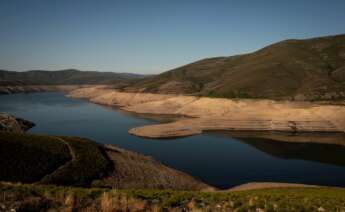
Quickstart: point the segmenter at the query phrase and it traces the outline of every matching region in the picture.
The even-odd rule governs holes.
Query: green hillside
[[[266,47],[253,53],[242,55],[227,57],[221,57],[205,59],[165,72],[159,75],[146,78],[134,83],[130,86],[123,89],[131,92],[132,90],[157,93],[178,93],[217,97],[236,98],[259,98],[282,99],[317,100],[326,99],[345,99],[345,35],[339,35],[326,37],[303,40],[287,40]]]
[[[0,132],[0,178],[2,181],[21,182],[31,183],[39,181],[44,175],[51,173],[60,166],[71,160],[71,156],[69,152],[68,146],[57,139],[52,137],[42,136],[32,136],[20,134],[15,134]]]
[[[90,185],[94,179],[97,179],[106,174],[106,173],[111,167],[111,163],[108,159],[105,153],[100,145],[92,141],[86,139],[70,137],[60,137],[59,139],[67,144],[71,149],[72,160],[59,169],[55,170],[52,174],[46,176],[39,182],[44,184],[67,185],[72,185],[83,186]]]
[[[140,78],[144,77],[142,75],[134,74],[120,73],[108,72],[86,71],[81,71],[73,69],[68,69],[66,70],[54,71],[34,70],[22,72],[8,71],[4,70],[0,70],[0,85],[64,85],[87,84],[111,84],[130,81],[131,80]]]
[[[17,134],[0,132],[0,158],[2,162],[0,165],[0,181],[34,183],[66,185],[88,186],[93,180],[98,178],[106,172],[110,165],[110,163],[101,149],[99,145],[91,141],[85,139],[69,137],[62,137],[44,136],[25,134]]]

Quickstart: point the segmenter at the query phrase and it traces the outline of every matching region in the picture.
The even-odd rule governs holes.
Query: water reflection
[[[129,113],[113,108],[97,105],[83,100],[66,98],[62,93],[34,93],[32,94],[17,94],[5,96],[0,96],[0,111],[7,112],[34,122],[36,126],[30,130],[30,133],[77,136],[84,137],[106,144],[110,144],[151,156],[169,166],[185,172],[211,185],[224,189],[247,182],[260,181],[268,181],[341,186],[345,186],[344,149],[341,145],[345,146],[343,135],[330,135],[324,134],[319,136],[315,134],[301,135],[290,135],[271,133],[237,133],[233,132],[209,133],[177,139],[164,140],[160,139],[145,139],[130,135],[127,132],[130,128],[163,122],[173,121],[184,117],[141,115]],[[331,145],[303,144],[297,142],[323,142]]]
[[[278,158],[291,160],[293,159],[311,161],[341,166],[345,166],[345,133],[312,133],[294,134],[274,132],[226,132],[221,132],[211,133],[211,134],[231,137],[240,139],[243,142],[265,153]]]

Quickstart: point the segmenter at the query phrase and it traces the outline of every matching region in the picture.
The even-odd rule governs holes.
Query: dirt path
[[[61,166],[56,169],[51,173],[44,176],[43,176],[39,182],[41,181],[45,178],[53,174],[58,170],[62,169],[69,164],[75,161],[76,160],[76,156],[75,153],[72,148],[69,144],[68,142],[67,142],[63,139],[59,137],[53,137],[63,143],[68,147],[70,155],[71,155],[71,160],[61,165]]]

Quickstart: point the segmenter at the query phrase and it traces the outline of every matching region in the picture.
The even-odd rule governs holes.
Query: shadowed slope
[[[61,142],[56,138],[45,136],[39,136],[20,134],[16,134],[0,132],[0,180],[4,181],[32,183],[38,181],[47,174],[51,173],[60,166],[72,159],[67,145]]]

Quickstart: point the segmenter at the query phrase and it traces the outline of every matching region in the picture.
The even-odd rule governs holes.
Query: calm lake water
[[[183,171],[211,185],[222,188],[226,188],[248,182],[259,181],[288,182],[340,186],[345,186],[345,148],[340,146],[332,145],[283,143],[259,139],[237,139],[219,134],[205,134],[185,138],[164,140],[138,138],[127,133],[128,128],[157,123],[155,120],[134,116],[116,109],[98,105],[82,100],[66,98],[62,93],[32,93],[29,94],[0,95],[0,110],[34,122],[36,126],[30,130],[30,133],[79,136],[92,139],[100,143],[111,144],[151,156],[167,165]]]

